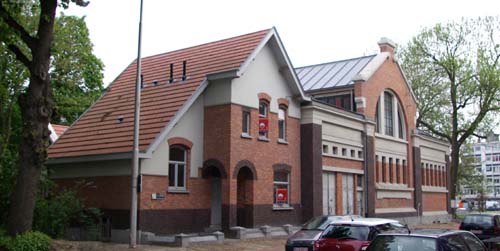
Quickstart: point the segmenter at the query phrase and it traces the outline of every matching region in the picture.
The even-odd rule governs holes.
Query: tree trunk
[[[460,154],[459,150],[460,146],[459,146],[457,141],[456,140],[452,140],[451,145],[451,161],[450,170],[451,174],[450,187],[450,192],[449,190],[451,200],[455,199],[456,193],[456,182],[458,178],[459,158]]]
[[[20,96],[19,100],[21,108],[23,122],[22,137],[20,148],[19,171],[16,184],[11,199],[8,223],[8,233],[12,236],[31,230],[38,186],[43,165],[47,156],[47,149],[49,142],[49,133],[48,126],[52,102],[49,81],[48,77],[44,80],[35,76],[30,78],[30,84],[27,93]]]
[[[38,186],[42,169],[47,156],[47,148],[49,144],[49,136],[48,123],[52,113],[53,105],[49,74],[50,58],[50,50],[53,38],[53,34],[55,15],[55,11],[57,7],[57,0],[41,0],[40,3],[41,10],[37,33],[29,45],[31,45],[31,62],[26,59],[22,60],[29,70],[30,74],[30,82],[27,91],[19,96],[23,125],[19,156],[19,172],[14,190],[11,196],[11,200],[8,223],[8,234],[12,236],[31,230]],[[15,52],[18,59],[23,57]]]

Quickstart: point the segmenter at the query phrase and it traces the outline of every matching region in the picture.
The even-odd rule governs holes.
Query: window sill
[[[258,138],[259,141],[269,142],[270,141],[269,138],[260,136]]]
[[[286,140],[282,139],[278,139],[277,143],[278,141],[278,144],[281,144],[288,145],[288,142]]]
[[[189,194],[189,191],[185,189],[178,189],[172,188],[168,188],[167,192],[170,193],[185,194]]]
[[[241,138],[246,139],[251,139],[254,138],[249,135],[250,134],[245,133],[242,133],[241,136]]]
[[[272,210],[275,211],[287,211],[294,210],[294,208],[290,206],[286,205],[288,206],[280,206],[275,204],[274,203],[273,208]]]

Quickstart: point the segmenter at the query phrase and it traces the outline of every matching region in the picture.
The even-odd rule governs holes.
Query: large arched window
[[[389,136],[397,137],[401,139],[406,139],[406,132],[404,116],[403,110],[401,105],[396,97],[392,92],[388,91],[384,91],[382,95],[380,95],[379,100],[376,107],[375,117],[376,125],[376,132]]]
[[[169,190],[186,190],[186,182],[187,150],[182,146],[178,145],[174,145],[170,147],[169,156],[169,168],[168,172],[169,178]]]

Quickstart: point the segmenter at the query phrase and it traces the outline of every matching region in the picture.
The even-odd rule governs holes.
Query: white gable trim
[[[352,81],[356,82],[357,81],[368,81],[373,75],[381,66],[385,61],[391,57],[390,53],[386,52],[382,52],[372,59],[369,64],[365,66],[361,72],[354,77],[353,77]],[[403,77],[405,83],[412,97],[413,101],[417,104],[417,100],[415,95],[407,78],[399,63],[398,63],[396,59],[394,59],[397,66]]]
[[[146,156],[151,157],[153,153],[161,143],[165,141],[168,135],[173,128],[180,120],[198,98],[201,95],[208,85],[209,82],[206,77],[201,84],[191,96],[184,104],[175,115],[162,130],[157,136],[153,142],[151,143],[146,152]]]
[[[58,139],[59,135],[57,135],[57,134],[51,123],[49,123],[48,126],[49,131],[51,132],[50,137],[50,139],[52,144]]]
[[[277,32],[273,26],[266,35],[241,66],[237,74],[239,77],[245,73],[251,62],[253,62],[257,56],[267,44],[271,38],[275,38],[277,43],[280,50],[280,55],[282,55],[288,69],[290,73],[294,83],[299,93],[302,100],[310,101],[310,98],[305,95],[302,86],[299,81],[294,69],[281,41]]]
[[[383,52],[378,54],[371,60],[369,64],[364,67],[363,70],[352,79],[354,81],[368,81],[373,75],[380,67],[385,61],[387,59],[391,56],[388,52]]]

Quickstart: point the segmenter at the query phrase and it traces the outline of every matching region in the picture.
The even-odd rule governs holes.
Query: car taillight
[[[460,224],[458,228],[460,230],[461,230],[463,226],[463,222],[461,223]]]
[[[319,251],[319,247],[320,247],[319,241],[313,241],[313,246],[312,244],[313,248],[313,251]]]
[[[499,231],[499,228],[496,226],[494,226],[493,229],[494,235],[498,235]]]

